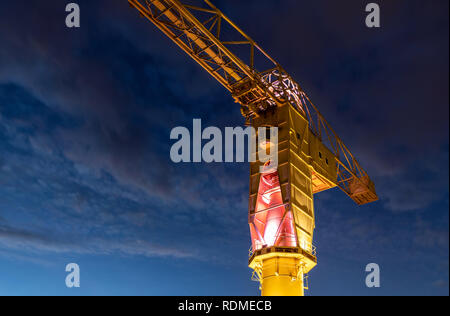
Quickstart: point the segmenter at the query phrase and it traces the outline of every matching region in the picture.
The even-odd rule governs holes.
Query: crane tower
[[[349,150],[321,114],[304,91],[282,67],[254,41],[208,0],[202,5],[194,0],[128,0],[129,4],[155,25],[231,93],[248,125],[258,128],[265,127],[278,127],[279,132],[278,149],[279,162],[277,168],[266,167],[260,162],[250,163],[249,222],[252,244],[248,266],[254,270],[253,278],[260,282],[260,288],[263,296],[304,296],[305,276],[317,263],[316,250],[312,243],[315,224],[313,195],[337,186],[359,206],[378,200],[373,182]]]

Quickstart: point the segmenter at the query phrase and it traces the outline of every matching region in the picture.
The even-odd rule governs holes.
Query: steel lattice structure
[[[335,155],[338,171],[338,180],[336,185],[360,205],[378,200],[372,181],[348,148],[342,141],[297,82],[267,53],[250,37],[209,1],[205,0],[207,8],[196,6],[177,0],[128,0],[131,6],[135,7],[142,15],[154,24],[213,77],[231,92],[237,103],[241,104],[241,112],[249,122],[269,109],[289,102],[309,120],[311,130]],[[234,40],[222,40],[225,28],[229,37],[232,33]],[[272,64],[272,68],[260,70],[259,64],[263,65]],[[246,55],[242,57],[243,46],[247,49]],[[236,51],[239,45],[240,58]],[[364,193],[355,194],[358,189]],[[247,64],[242,60],[248,60]]]

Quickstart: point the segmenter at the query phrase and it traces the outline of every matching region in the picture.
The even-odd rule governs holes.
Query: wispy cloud
[[[147,257],[161,257],[190,258],[194,257],[194,253],[174,248],[170,248],[153,244],[151,242],[140,240],[109,240],[98,238],[94,238],[90,239],[86,236],[71,236],[70,239],[65,236],[57,236],[51,237],[48,235],[28,231],[4,225],[0,225],[0,245],[5,249],[26,251],[29,253],[46,253],[85,254],[108,255],[114,254],[131,255],[135,255]]]

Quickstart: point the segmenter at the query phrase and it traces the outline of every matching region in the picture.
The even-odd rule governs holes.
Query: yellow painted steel
[[[260,252],[254,255],[251,260],[249,265],[255,272],[258,277],[262,296],[304,296],[304,275],[312,269],[316,264],[315,258],[304,251],[300,251],[300,253],[289,253],[281,252],[281,250],[289,251],[295,249],[283,248],[276,249],[275,247],[268,250],[273,250],[273,253],[268,253]]]
[[[240,106],[247,123],[257,128],[263,126],[275,126],[279,128],[279,162],[278,171],[282,194],[283,202],[292,213],[295,224],[295,230],[298,247],[292,248],[275,247],[259,249],[252,254],[249,264],[261,281],[262,295],[304,295],[303,274],[307,273],[316,265],[317,261],[313,240],[315,221],[313,195],[337,186],[360,206],[378,200],[373,182],[347,147],[338,136],[306,94],[288,73],[253,40],[208,0],[206,0],[206,8],[188,3],[183,0],[128,0],[129,4],[137,9],[141,15],[150,21],[229,91]],[[250,215],[254,214],[260,177],[260,163],[251,163],[249,211]],[[223,41],[223,29],[232,30],[232,40]],[[237,46],[248,48],[248,57],[237,53]],[[268,70],[266,64],[273,64]]]
[[[252,122],[255,129],[272,126],[278,127],[278,172],[283,201],[287,208],[293,212],[298,249],[291,249],[294,253],[287,253],[285,248],[274,247],[268,255],[264,249],[254,254],[249,265],[259,276],[261,283],[262,295],[279,296],[303,295],[303,275],[309,272],[316,264],[315,250],[313,244],[313,236],[315,225],[313,195],[336,186],[337,178],[335,157],[312,132],[309,126],[309,122],[289,103],[268,113],[263,117],[257,118]],[[249,215],[254,215],[259,186],[261,161],[251,163]]]
[[[262,296],[304,296],[303,273],[303,269],[301,263],[301,259],[297,258],[291,258],[279,256],[278,256],[264,260],[263,264],[262,275],[261,290]]]

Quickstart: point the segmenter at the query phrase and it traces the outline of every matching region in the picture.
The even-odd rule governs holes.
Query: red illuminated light
[[[297,247],[294,225],[294,222],[291,211],[287,210],[283,202],[279,180],[278,171],[269,170],[270,173],[262,173],[261,175],[255,211],[255,214],[251,215],[250,222],[250,227],[252,240],[253,250],[258,250],[265,247],[279,246],[284,247]]]

